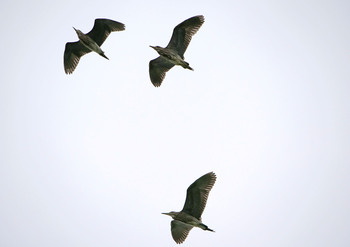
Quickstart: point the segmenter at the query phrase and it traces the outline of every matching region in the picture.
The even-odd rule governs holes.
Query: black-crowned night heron
[[[81,57],[89,52],[93,51],[105,58],[108,59],[100,47],[104,42],[112,31],[120,31],[125,30],[125,25],[122,23],[107,19],[96,19],[94,25],[92,29],[89,33],[85,34],[78,30],[73,27],[77,34],[80,41],[74,42],[70,42],[66,43],[64,55],[64,68],[66,74],[72,74],[78,64]]]
[[[164,79],[166,72],[170,70],[174,65],[179,65],[186,69],[193,70],[185,60],[184,62],[184,54],[190,42],[193,35],[197,32],[204,22],[204,16],[200,15],[188,19],[178,25],[174,28],[172,36],[170,41],[166,48],[164,48],[157,46],[149,46],[157,51],[160,56],[155,59],[150,61],[149,66],[149,70],[150,78],[152,82],[155,87],[159,87]]]
[[[204,230],[214,231],[201,222],[201,216],[205,208],[209,193],[213,186],[216,180],[216,175],[212,172],[211,172],[204,175],[198,179],[188,187],[187,191],[186,200],[183,208],[181,212],[176,212],[172,211],[168,213],[162,213],[170,216],[174,219],[171,222],[171,230],[172,236],[174,240],[178,245],[184,242],[190,230],[194,227],[198,227]]]

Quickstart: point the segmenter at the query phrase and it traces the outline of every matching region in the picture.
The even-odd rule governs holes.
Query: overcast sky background
[[[350,246],[350,99],[350,3],[346,1],[257,1],[32,1],[2,1],[0,12],[1,18],[0,133],[0,247],[123,246],[176,246],[170,234],[170,218],[160,212],[179,211],[183,208],[187,186],[205,173],[213,171],[217,174],[217,181],[209,197],[202,219],[215,233],[193,229],[182,246],[266,246],[271,247],[306,246]],[[205,22],[188,47],[185,57],[194,72],[176,66],[169,72],[160,88],[155,88],[149,80],[148,63],[159,55],[149,45],[166,46],[176,25],[188,18],[201,14],[205,16]],[[127,30],[111,34],[102,47],[110,61],[94,53],[85,55],[72,75],[65,75],[63,67],[63,54],[66,42],[78,41],[72,25],[85,33],[91,30],[95,18],[109,18],[124,23]]]

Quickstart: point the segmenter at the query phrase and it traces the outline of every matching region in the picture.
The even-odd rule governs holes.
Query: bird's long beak
[[[151,48],[155,49],[155,47],[150,45]]]
[[[166,215],[171,216],[169,213],[160,213]]]

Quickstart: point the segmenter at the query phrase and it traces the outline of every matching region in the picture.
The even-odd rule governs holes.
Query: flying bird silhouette
[[[214,232],[207,225],[203,224],[201,220],[201,216],[205,208],[209,193],[211,190],[216,180],[216,174],[211,172],[204,175],[198,179],[188,187],[187,191],[186,200],[183,208],[180,212],[176,212],[172,211],[168,213],[161,213],[170,216],[174,219],[171,222],[171,230],[172,236],[174,240],[178,245],[184,242],[188,235],[190,230],[194,227],[198,227],[204,230],[210,231]]]
[[[122,23],[107,19],[96,19],[94,25],[92,29],[89,33],[85,34],[78,30],[73,27],[77,34],[80,41],[74,42],[70,42],[66,43],[64,55],[64,68],[66,74],[70,74],[74,71],[78,64],[81,57],[89,52],[93,51],[105,58],[108,59],[100,47],[104,42],[107,38],[111,32],[125,30],[125,25]]]
[[[184,54],[191,40],[193,35],[197,32],[204,22],[204,16],[200,15],[188,19],[179,24],[174,28],[172,36],[168,45],[164,48],[157,46],[149,46],[156,50],[160,56],[155,59],[150,61],[149,66],[149,72],[151,81],[155,87],[159,87],[164,79],[166,72],[170,70],[174,65],[179,65],[186,69],[194,70],[190,67],[188,62],[184,61]]]

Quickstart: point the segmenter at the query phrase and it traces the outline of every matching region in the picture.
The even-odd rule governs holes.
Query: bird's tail
[[[213,232],[215,232],[215,231],[209,228],[208,227],[208,226],[202,223],[198,226],[201,228],[201,229]]]

